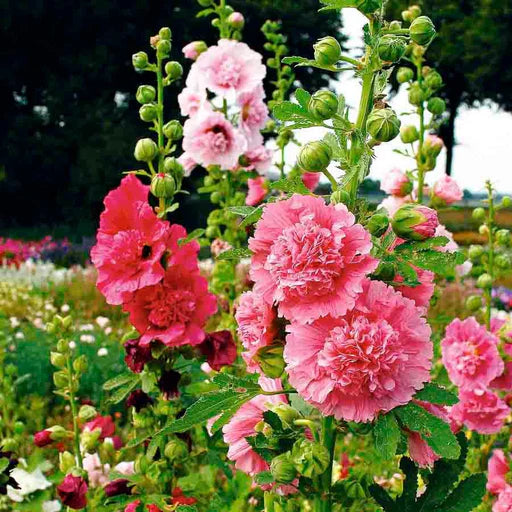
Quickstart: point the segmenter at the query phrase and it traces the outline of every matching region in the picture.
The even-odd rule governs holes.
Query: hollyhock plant
[[[108,476],[110,469],[110,465],[102,463],[98,454],[94,453],[95,454],[88,454],[84,457],[83,462],[83,469],[87,472],[89,485],[93,488],[98,487],[103,487],[109,480]]]
[[[53,431],[46,429],[36,433],[34,436],[34,444],[38,447],[44,447],[49,445],[53,443],[54,442],[51,436]]]
[[[126,354],[124,359],[126,364],[131,371],[135,373],[140,373],[143,371],[145,364],[153,359],[150,346],[141,344],[140,337],[139,338],[127,340],[124,345]]]
[[[63,505],[75,510],[79,510],[85,507],[87,503],[87,495],[88,487],[86,481],[81,477],[67,474],[62,483],[57,486],[58,495]]]
[[[400,197],[405,197],[412,192],[412,182],[404,172],[400,170],[395,168],[388,172],[384,177],[381,182],[381,189],[388,194],[393,196]]]
[[[369,255],[372,246],[370,234],[360,225],[355,223],[355,218],[343,204],[328,205],[319,197],[303,196],[295,194],[290,199],[266,205],[262,217],[258,223],[253,237],[249,241],[249,247],[253,253],[250,275],[255,284],[254,289],[269,305],[276,303],[281,316],[306,323],[328,315],[339,318],[355,305],[357,296],[362,290],[363,278],[377,267],[378,261]]]
[[[427,309],[434,292],[435,286],[434,280],[435,274],[430,271],[414,267],[417,274],[417,278],[420,284],[416,286],[395,285],[395,289],[399,291],[403,296],[414,301],[417,307],[420,308],[423,313],[425,313]],[[399,275],[395,277],[395,282],[399,283],[403,282],[403,277]]]
[[[83,427],[84,431],[88,431],[91,432],[97,429],[100,430],[100,439],[103,440],[108,437],[112,437],[115,431],[115,425],[113,421],[111,416],[103,416],[99,415],[91,421],[86,423]]]
[[[246,151],[243,156],[244,162],[244,168],[247,170],[252,170],[256,171],[260,173],[266,173],[270,169],[272,162],[272,152],[262,145],[260,145],[253,149]]]
[[[205,91],[200,91],[189,89],[184,89],[178,96],[178,101],[180,108],[181,114],[184,116],[193,116],[202,108],[208,110],[207,96]]]
[[[222,367],[232,365],[236,359],[237,353],[237,348],[230,330],[223,330],[206,334],[206,338],[198,347],[201,353],[205,356],[210,367],[217,371],[219,371]]]
[[[248,180],[248,194],[246,197],[246,205],[253,206],[257,205],[263,201],[268,192],[265,178],[260,176],[256,178]]]
[[[192,60],[196,60],[200,54],[207,50],[207,44],[203,41],[194,41],[183,47],[182,51],[185,57]]]
[[[492,512],[510,512],[512,509],[512,486],[507,485],[505,489],[499,494],[497,501],[493,505]]]
[[[477,322],[473,316],[464,320],[455,319],[447,327],[444,339],[441,343],[443,361],[451,381],[461,389],[473,389],[478,386],[482,387],[486,386],[494,379],[502,374],[504,370],[504,364],[497,349],[498,339]]]
[[[265,127],[268,120],[268,108],[264,101],[265,94],[261,82],[253,90],[240,93],[237,97],[237,103],[240,108],[240,128],[245,133],[249,143],[249,148],[261,144],[263,138],[259,130]]]
[[[183,167],[185,176],[190,176],[191,173],[194,168],[197,167],[197,163],[189,154],[185,153],[183,153],[177,160]]]
[[[495,449],[488,463],[488,473],[487,490],[493,494],[499,494],[505,490],[507,486],[507,476],[510,470],[511,461],[509,455],[504,453],[502,449]]]
[[[440,179],[436,181],[432,190],[434,200],[438,200],[445,205],[450,205],[462,199],[463,193],[457,183],[454,179],[447,175],[443,175]]]
[[[290,382],[304,399],[314,405],[324,414],[349,421],[364,422],[371,421],[381,412],[385,412],[410,401],[413,395],[429,380],[433,349],[430,340],[430,329],[411,300],[407,299],[382,282],[365,280],[353,310],[340,318],[324,317],[308,325],[293,321],[289,327],[284,354]]]

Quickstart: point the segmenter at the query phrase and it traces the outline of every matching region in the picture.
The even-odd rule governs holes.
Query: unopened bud
[[[151,122],[157,119],[158,115],[158,107],[153,103],[149,103],[141,106],[139,110],[139,116],[141,120],[147,122]]]
[[[321,90],[312,95],[308,105],[308,109],[311,114],[319,119],[326,120],[332,118],[337,113],[338,105],[338,98],[335,93],[325,90]]]
[[[148,138],[144,138],[139,140],[136,145],[134,153],[136,160],[141,161],[148,162],[153,160],[156,156],[158,152],[158,148],[156,144],[152,139]]]
[[[407,44],[404,38],[391,35],[385,35],[380,39],[378,47],[378,52],[380,57],[383,61],[390,62],[398,62],[404,55],[406,50]]]
[[[441,75],[437,72],[433,70],[426,75],[426,76],[424,80],[426,85],[431,89],[433,90],[437,90],[443,86],[443,81]]]
[[[242,29],[243,28],[245,24],[245,20],[243,15],[239,12],[232,12],[227,19],[228,23],[234,28],[238,30]]]
[[[165,447],[164,452],[165,457],[171,461],[179,461],[184,459],[187,457],[188,453],[187,447],[184,442],[176,438],[171,440],[167,443]]]
[[[160,58],[164,58],[169,56],[171,49],[171,43],[169,40],[161,39],[157,42],[156,46],[157,54]]]
[[[89,405],[84,405],[80,407],[80,408],[78,416],[81,421],[86,422],[93,419],[97,417],[98,414],[96,410],[93,406]]]
[[[501,229],[496,232],[496,241],[499,245],[504,246],[508,246],[510,243],[510,231],[507,229]]]
[[[308,478],[319,476],[325,472],[329,465],[330,457],[328,451],[323,445],[306,440],[296,441],[293,447],[291,457],[297,471],[302,475]]]
[[[434,135],[428,135],[424,141],[423,150],[425,155],[434,157],[435,159],[439,155],[444,146],[443,140],[439,137]]]
[[[166,137],[171,140],[174,141],[180,140],[183,136],[183,127],[179,121],[175,120],[171,120],[163,126],[163,132]]]
[[[383,235],[387,230],[389,226],[389,218],[384,214],[380,213],[376,213],[371,217],[366,225],[367,230],[374,236],[379,237]]]
[[[419,138],[419,134],[417,129],[416,126],[412,125],[406,125],[408,126],[403,126],[400,131],[400,137],[403,143],[408,144],[412,143],[418,140]]]
[[[394,111],[390,108],[384,108],[382,109],[375,109],[369,114],[366,126],[368,131],[373,138],[380,142],[387,142],[392,140],[399,134],[401,122]]]
[[[174,157],[167,157],[164,161],[164,169],[167,174],[171,174],[175,177],[183,176],[184,172],[184,168],[182,164]]]
[[[331,194],[330,199],[330,203],[335,205],[338,204],[348,204],[350,201],[350,195],[345,190],[339,189],[338,189]]]
[[[408,240],[422,241],[435,235],[435,231],[439,223],[436,211],[423,205],[415,204],[406,204],[398,209],[393,217],[392,222],[393,231],[401,238]]]
[[[65,355],[59,352],[51,352],[50,355],[50,360],[52,365],[58,368],[63,368],[66,366],[67,360]]]
[[[334,65],[339,59],[341,55],[341,47],[338,41],[333,37],[329,36],[321,39],[316,42],[313,46],[315,59],[319,64],[327,66]]]
[[[425,16],[419,16],[412,21],[410,28],[410,35],[411,39],[419,45],[424,46],[428,45],[432,40],[436,34],[436,31],[433,23],[429,17]]]
[[[73,369],[78,373],[84,373],[87,369],[88,365],[87,358],[85,355],[82,355],[73,361]]]
[[[467,298],[466,303],[466,307],[468,310],[473,312],[479,310],[482,306],[482,297],[479,295],[472,295]]]
[[[263,373],[268,377],[273,378],[279,378],[282,374],[285,367],[285,363],[283,357],[283,345],[278,343],[275,343],[259,348],[254,358],[254,359],[258,364]]]
[[[407,67],[400,67],[397,72],[397,81],[400,83],[405,83],[411,81],[414,77],[414,73],[412,69]]]
[[[501,203],[504,208],[510,208],[512,205],[512,199],[508,196],[504,196]]]
[[[170,41],[172,37],[172,32],[170,28],[168,27],[162,27],[159,31],[158,36],[159,34],[160,40],[166,40]]]
[[[485,209],[481,207],[478,207],[474,209],[472,213],[472,218],[477,221],[481,222],[481,221],[485,220],[486,216],[486,214]]]
[[[136,70],[141,71],[147,68],[148,64],[148,55],[144,52],[142,51],[137,53],[132,56],[132,62],[133,66]]]
[[[179,62],[175,61],[171,61],[166,63],[165,67],[165,71],[171,81],[174,81],[180,78],[183,74],[183,68]]]
[[[469,258],[474,262],[478,261],[482,256],[484,253],[484,249],[482,246],[478,245],[472,245],[469,247],[468,254]]]
[[[302,147],[298,157],[297,163],[301,169],[310,172],[320,172],[326,169],[330,163],[332,158],[332,149],[328,144],[322,141],[314,141],[306,144]]]
[[[176,188],[176,184],[174,178],[170,174],[162,173],[158,173],[152,177],[150,188],[151,192],[155,197],[160,198],[172,198],[175,192]]]
[[[144,104],[151,103],[155,99],[156,95],[156,91],[154,87],[150,85],[142,85],[138,87],[136,94],[136,99],[140,104]]]
[[[505,270],[509,269],[511,266],[511,261],[510,257],[506,254],[500,254],[495,258],[495,262],[498,268]]]
[[[427,95],[418,82],[411,83],[408,93],[408,99],[411,104],[417,106],[427,99]]]
[[[67,372],[63,371],[58,371],[53,374],[53,381],[56,387],[60,389],[64,388],[64,387],[68,386],[69,382],[68,376]]]
[[[293,424],[294,421],[300,417],[300,413],[295,409],[289,405],[281,402],[274,406],[273,406],[271,410],[278,415],[282,422],[285,428],[290,428]]]
[[[62,473],[66,474],[72,470],[75,467],[76,463],[75,458],[69,451],[65,451],[59,454],[59,468]]]
[[[442,115],[446,110],[446,105],[445,101],[441,98],[437,97],[433,97],[428,101],[427,106],[427,110],[431,113],[435,115]]]
[[[491,275],[487,273],[484,273],[478,277],[476,285],[478,288],[485,289],[491,289],[493,284],[493,279]]]
[[[289,453],[284,453],[272,459],[270,466],[270,471],[276,482],[283,484],[291,483],[296,477],[297,473],[293,462],[292,461]]]

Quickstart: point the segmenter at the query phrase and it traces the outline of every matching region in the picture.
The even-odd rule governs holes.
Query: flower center
[[[153,299],[146,307],[150,310],[149,317],[149,321],[154,325],[160,328],[165,328],[177,324],[186,324],[192,317],[196,306],[194,294],[188,290],[183,290],[173,289],[163,285],[158,290]]]
[[[228,57],[224,58],[219,67],[217,74],[217,82],[221,87],[228,88],[233,87],[237,87],[239,80],[242,67],[237,61],[232,58]]]
[[[471,340],[467,340],[460,344],[460,355],[457,359],[456,369],[460,372],[467,375],[474,375],[478,372],[480,363],[482,362],[483,358],[476,344]]]
[[[228,150],[230,145],[228,136],[224,128],[221,126],[216,125],[209,130],[208,134],[207,143],[210,150],[218,154],[224,153]]]

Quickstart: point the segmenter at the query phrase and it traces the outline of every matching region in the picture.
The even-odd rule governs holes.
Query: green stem
[[[425,171],[423,168],[423,147],[425,135],[424,105],[422,100],[418,107],[418,111],[420,126],[417,160],[418,170],[418,180],[417,203],[422,203],[423,199],[424,187]],[[416,64],[418,81],[421,86],[423,80],[422,69],[422,59],[420,58]]]
[[[339,60],[342,61],[349,63],[355,66],[355,67],[359,67],[361,64],[361,62],[355,59],[343,55],[339,57]]]
[[[80,448],[80,433],[78,425],[78,415],[77,406],[73,389],[74,384],[73,381],[73,369],[70,355],[67,358],[68,379],[69,391],[69,398],[73,424],[73,434],[75,457],[77,464],[80,469],[83,469],[83,463],[82,456]]]
[[[274,500],[275,496],[269,491],[265,491],[264,494],[264,512],[274,512]]]
[[[488,236],[489,259],[488,260],[488,272],[493,280],[495,275],[494,268],[494,219],[495,215],[493,191],[491,182],[487,180],[486,185],[488,193],[488,202],[489,204],[487,226],[489,231]],[[487,328],[490,330],[491,324],[492,289],[486,289],[485,292],[486,305],[485,318]]]
[[[331,184],[333,192],[337,190],[338,189],[338,185],[336,180],[333,176],[328,170],[329,169],[326,169],[322,171],[324,175],[328,178]]]
[[[326,470],[320,478],[320,486],[321,494],[315,498],[315,512],[332,512],[331,484],[332,480],[332,471],[334,459],[336,436],[336,430],[333,416],[324,417],[323,420],[321,442],[327,450],[329,454],[329,464]]]
[[[164,88],[163,84],[162,63],[162,59],[157,53],[157,95],[158,111],[157,122],[158,144],[159,155],[158,158],[158,172],[163,172],[163,165],[165,146],[164,142],[163,125],[163,118],[164,114],[163,109],[163,92]]]

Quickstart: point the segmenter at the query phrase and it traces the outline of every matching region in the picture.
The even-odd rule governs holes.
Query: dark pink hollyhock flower
[[[211,333],[207,333],[205,340],[198,347],[201,352],[207,359],[208,364],[215,370],[219,371],[223,366],[227,366],[233,364],[237,355],[237,348],[230,330],[223,330]]]
[[[139,389],[132,392],[128,397],[126,401],[126,407],[134,407],[137,412],[146,407],[154,402],[154,401],[150,396],[140,389]]]
[[[171,369],[167,371],[163,371],[159,379],[157,384],[165,399],[168,400],[179,397],[179,393],[178,384],[181,378],[181,374]]]
[[[53,443],[53,439],[51,437],[52,432],[49,430],[45,429],[36,433],[34,436],[34,444],[38,447],[44,447],[49,445]]]
[[[109,497],[127,494],[131,494],[131,485],[127,479],[117,479],[108,483],[103,487],[105,494]]]
[[[87,503],[87,495],[88,487],[86,482],[83,477],[80,477],[68,474],[57,488],[58,495],[63,505],[75,510],[83,509]]]
[[[100,439],[103,440],[108,437],[112,437],[115,431],[115,424],[114,424],[111,416],[101,416],[99,415],[93,420],[89,422],[84,425],[84,430],[91,431],[91,432],[97,429],[101,429]]]

